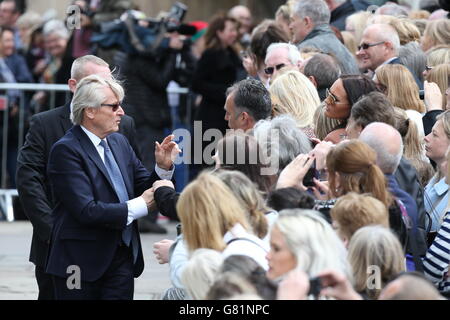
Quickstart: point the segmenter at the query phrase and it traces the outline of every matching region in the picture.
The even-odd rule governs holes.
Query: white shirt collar
[[[100,144],[101,140],[100,138],[93,133],[91,132],[83,126],[81,124],[80,126],[84,132],[88,135],[89,138],[96,147]]]

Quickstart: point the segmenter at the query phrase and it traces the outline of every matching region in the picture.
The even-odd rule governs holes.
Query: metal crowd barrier
[[[55,107],[55,92],[66,92],[66,102],[69,98],[69,93],[70,91],[68,85],[58,84],[52,84],[30,83],[23,84],[19,83],[0,83],[0,91],[9,90],[20,90],[18,139],[17,144],[19,151],[24,141],[25,131],[25,91],[41,91],[50,92],[50,101],[49,105],[51,109]],[[13,203],[12,198],[18,195],[17,189],[8,189],[6,184],[7,168],[8,141],[9,113],[9,108],[4,108],[3,128],[2,151],[1,167],[0,196],[0,221],[5,219],[9,222],[14,221]],[[188,88],[177,88],[173,89],[168,89],[166,93],[171,94],[187,95],[187,111],[190,115],[191,103],[190,92]],[[175,130],[175,121],[176,111],[171,108],[172,126],[171,130]],[[189,129],[191,119],[187,116],[186,125]]]

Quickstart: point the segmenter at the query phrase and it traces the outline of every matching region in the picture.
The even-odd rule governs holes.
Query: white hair
[[[120,84],[114,79],[105,79],[97,75],[91,75],[84,78],[78,83],[72,102],[72,111],[70,117],[74,125],[79,125],[83,122],[84,109],[89,107],[96,108],[100,108],[102,103],[104,103],[106,97],[102,89],[107,88],[111,89],[119,101],[122,101],[124,96],[124,90]]]
[[[381,41],[390,42],[392,45],[394,52],[398,54],[398,53],[400,49],[400,39],[398,33],[395,28],[388,24],[385,24],[381,23],[379,24],[372,24],[368,26],[367,27],[364,33],[369,29],[369,31],[375,33],[378,40]]]
[[[185,266],[181,276],[181,280],[189,295],[195,300],[201,300],[205,299],[208,292],[218,276],[222,263],[224,259],[221,253],[215,250],[203,248],[201,248],[194,251],[191,257]]]
[[[55,19],[54,19],[45,23],[44,27],[43,28],[43,33],[44,37],[46,37],[52,34],[55,34],[62,38],[67,39],[69,39],[69,33],[63,21]]]
[[[298,64],[302,59],[300,52],[296,46],[292,44],[288,43],[273,43],[267,48],[266,55],[266,60],[267,62],[267,58],[271,53],[271,52],[279,48],[283,48],[287,50],[288,52],[288,58],[291,63],[295,66],[299,65]]]
[[[306,16],[310,17],[314,25],[329,24],[331,15],[330,10],[325,1],[321,0],[302,0],[297,2],[294,12],[297,16],[301,18],[305,18]]]
[[[347,253],[343,243],[339,238],[329,223],[322,218],[320,213],[313,210],[291,209],[281,210],[279,217],[275,222],[272,228],[277,228],[282,234],[289,250],[296,257],[297,268],[307,273],[310,277],[314,277],[319,273],[327,269],[337,270],[345,274],[350,281],[352,281],[352,275],[351,268],[347,260]]]

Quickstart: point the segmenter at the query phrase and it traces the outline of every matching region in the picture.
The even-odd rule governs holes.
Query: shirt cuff
[[[157,166],[159,165],[155,165],[155,171],[157,175],[162,179],[160,180],[171,180],[176,166],[172,165],[172,169],[168,171],[159,167]]]
[[[127,201],[128,211],[127,225],[131,224],[133,221],[138,219],[148,214],[148,211],[147,206],[145,200],[141,197],[140,197]]]

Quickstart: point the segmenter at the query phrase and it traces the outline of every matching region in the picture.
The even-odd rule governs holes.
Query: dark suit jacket
[[[127,204],[120,202],[106,168],[95,146],[80,126],[76,125],[62,138],[53,146],[49,156],[48,169],[48,176],[55,202],[55,207],[52,213],[54,224],[52,231],[51,244],[46,272],[61,277],[68,277],[67,268],[72,265],[80,266],[81,273],[81,280],[91,282],[98,280],[110,266],[122,237],[122,232],[126,226],[128,214]],[[159,178],[155,173],[150,174],[136,156],[126,138],[121,133],[114,133],[107,136],[108,143],[122,174],[130,200],[140,195]],[[139,234],[136,220],[132,224],[138,245],[137,259],[134,265],[134,276],[137,277],[142,273],[144,266]]]
[[[31,119],[30,124],[30,128],[26,136],[25,142],[18,155],[16,180],[19,197],[24,210],[33,225],[33,234],[29,260],[38,266],[44,267],[48,253],[50,237],[52,225],[51,213],[54,206],[53,200],[50,194],[50,189],[46,171],[49,153],[53,144],[59,140],[72,126],[70,119],[70,107],[68,103],[67,105],[34,115]],[[121,121],[120,130],[129,140],[134,150],[138,155],[138,150],[136,144],[135,132],[133,119],[127,116],[123,116]]]

